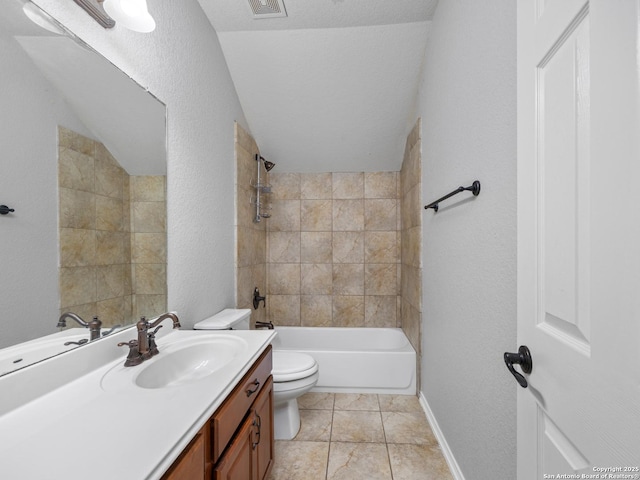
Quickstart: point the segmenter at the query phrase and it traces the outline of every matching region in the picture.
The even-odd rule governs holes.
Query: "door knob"
[[[519,364],[523,372],[527,374],[531,373],[532,369],[532,359],[530,351],[527,346],[524,345],[519,347],[518,353],[514,353],[504,352],[504,360],[507,367],[521,387],[527,388],[528,384],[524,376],[515,370],[514,364]]]

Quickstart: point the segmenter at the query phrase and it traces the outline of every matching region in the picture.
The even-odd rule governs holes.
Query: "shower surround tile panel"
[[[391,263],[395,264],[399,262],[399,256],[398,233],[395,231],[375,231],[373,232],[365,232],[364,237],[364,259],[365,263]]]
[[[401,268],[399,294],[401,298],[400,317],[400,325],[417,353],[417,378],[420,380],[422,292],[422,264],[421,260],[422,242],[422,217],[423,211],[421,181],[421,119],[418,119],[406,141],[404,157],[400,173],[400,215],[401,231],[400,248]]]
[[[270,183],[269,175],[266,171],[262,162],[256,162],[256,155],[260,155],[257,145],[251,135],[236,122],[234,126],[235,153],[236,159],[235,191],[236,217],[235,223],[236,243],[235,261],[236,265],[236,287],[235,304],[236,308],[251,309],[251,322],[253,326],[256,321],[266,321],[266,308],[253,309],[253,294],[254,288],[258,288],[262,296],[267,293],[267,255],[271,255],[279,261],[287,261],[282,243],[271,251],[267,245],[266,230],[266,224],[271,219],[263,219],[259,222],[255,222],[255,205],[256,191],[253,186],[257,184],[257,167],[261,168],[261,183]],[[293,249],[294,260],[299,261],[295,252],[299,255],[299,245]],[[272,298],[267,298],[267,304],[271,304]]]
[[[291,232],[292,235],[299,235],[301,244],[300,259],[302,263],[331,263],[333,252],[333,237],[330,231],[322,232]],[[269,237],[270,243],[272,237],[274,237],[276,232],[270,232]]]
[[[332,173],[332,198],[337,199],[357,199],[364,198],[364,172],[343,173]]]
[[[333,201],[328,199],[314,199],[310,200],[301,200],[301,231],[332,231],[333,215]]]
[[[295,232],[272,232],[269,243],[268,258],[270,263],[300,263],[301,257],[301,236]]]
[[[364,253],[365,237],[364,232],[354,232],[350,231],[344,232],[339,231],[333,232],[332,241],[333,264],[364,264]]]
[[[396,198],[397,194],[397,190],[398,172],[364,172],[364,199],[373,198]]]
[[[370,231],[391,231],[396,229],[397,225],[397,217],[398,203],[396,199],[364,199],[365,225],[365,230]]]
[[[277,325],[334,326],[364,326],[396,327],[400,318],[400,301],[397,297],[401,280],[397,268],[400,264],[400,213],[399,172],[352,172],[291,174],[272,171],[270,175],[274,208],[272,217],[267,221],[268,267],[269,285],[273,281],[277,287],[269,294],[297,297],[267,302],[268,317]],[[295,264],[297,246],[295,235],[300,238],[300,290],[284,290],[281,284],[293,282],[290,277],[284,280],[277,278],[282,273],[277,264]],[[297,303],[301,310],[295,314],[291,309]],[[311,300],[313,295],[322,296],[318,301]],[[287,313],[285,318],[280,316],[284,309]],[[367,295],[367,280],[371,291]],[[370,212],[366,221],[367,204]]]
[[[301,295],[300,300],[301,322],[302,326],[309,327],[316,327],[331,326],[332,322],[332,295]]]
[[[388,319],[396,316],[397,302],[397,295],[365,295],[365,326],[368,327],[381,328],[388,327]]]
[[[332,199],[332,173],[309,173],[300,175],[300,199]]]
[[[303,263],[301,266],[301,293],[304,295],[331,295],[333,292],[333,265],[330,263],[313,263],[309,264]]]
[[[364,199],[360,198],[361,199],[333,199],[333,231],[360,231],[364,230]]]

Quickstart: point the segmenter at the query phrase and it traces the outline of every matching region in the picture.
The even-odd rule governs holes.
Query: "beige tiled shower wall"
[[[402,277],[401,282],[402,311],[401,326],[420,358],[420,334],[422,303],[422,273],[421,254],[422,232],[421,177],[421,122],[419,118],[407,139],[403,162],[400,175],[402,235],[401,248]]]
[[[102,144],[60,126],[59,131],[59,228],[60,250],[60,312],[72,311],[87,319],[97,314],[105,326],[131,323],[140,315],[153,316],[166,311],[166,180],[164,176],[130,177]]]
[[[256,156],[259,152],[256,143],[250,134],[236,123],[235,128],[236,182],[236,302],[237,308],[250,308],[252,312],[252,323],[266,320],[266,310],[261,302],[259,310],[254,310],[252,304],[254,288],[258,288],[262,296],[266,294],[266,224],[269,220],[263,219],[259,222],[254,222],[255,214],[255,206],[251,202],[255,200],[256,192],[254,186],[257,181],[257,169]],[[261,183],[268,182],[268,176],[261,162]],[[263,199],[268,202],[268,195]]]
[[[400,216],[398,172],[348,173],[277,173],[277,168],[269,174],[272,187],[272,217],[267,220],[267,253],[268,287],[267,308],[269,319],[278,325],[374,327],[397,327],[400,319]]]

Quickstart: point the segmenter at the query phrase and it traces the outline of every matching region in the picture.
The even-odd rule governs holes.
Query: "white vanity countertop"
[[[117,479],[154,480],[160,478],[268,346],[275,335],[274,330],[209,332],[178,330],[157,338],[160,354],[139,366],[126,368],[122,366],[127,353],[120,348],[120,356],[72,381],[4,413],[0,410],[0,478],[14,480],[72,480],[76,479],[111,480]],[[136,370],[162,358],[163,347],[179,339],[197,338],[201,342],[206,336],[240,336],[249,347],[223,368],[205,378],[181,385],[154,389],[141,388],[130,382],[122,388],[105,388],[104,375],[121,374],[133,378]],[[11,395],[20,382],[13,377],[10,391],[0,382],[0,396]],[[42,366],[50,372],[55,358],[29,368]],[[68,362],[74,351],[60,357],[60,361]],[[33,382],[35,377],[24,376],[24,382]]]

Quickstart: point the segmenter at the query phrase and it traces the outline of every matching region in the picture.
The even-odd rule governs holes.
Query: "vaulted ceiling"
[[[405,140],[411,123],[429,29],[438,0],[285,0],[287,17],[255,19],[248,0],[198,0],[217,33],[249,127],[264,157],[276,163],[280,172],[394,171],[400,168]],[[264,5],[267,0],[253,0]]]

